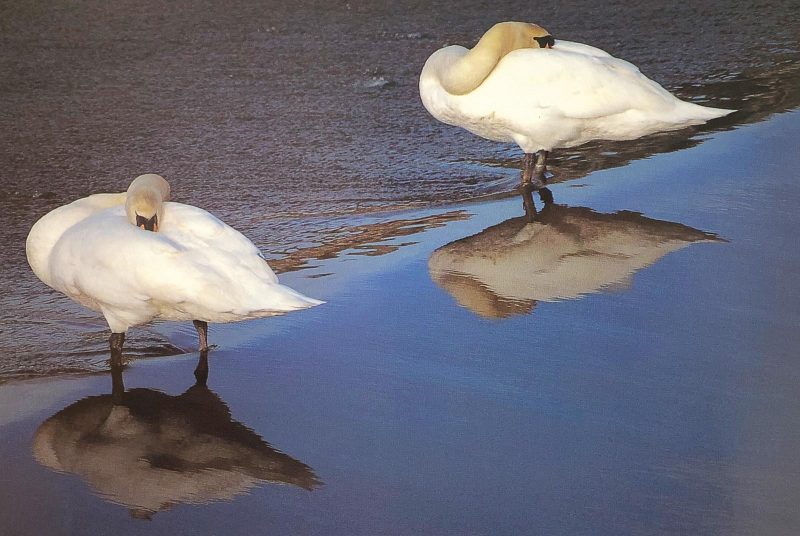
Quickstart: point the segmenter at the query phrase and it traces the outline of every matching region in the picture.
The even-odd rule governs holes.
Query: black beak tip
[[[158,228],[157,214],[150,218],[146,218],[137,214],[136,217],[136,226],[147,231],[156,232]]]
[[[546,36],[538,37],[533,38],[538,42],[540,48],[552,48],[555,44],[555,38],[551,35],[544,35]]]

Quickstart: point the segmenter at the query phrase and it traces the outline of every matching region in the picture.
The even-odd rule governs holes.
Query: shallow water
[[[417,94],[417,75],[428,54],[448,43],[472,44],[492,21],[515,19],[535,19],[558,37],[590,43],[637,64],[643,72],[684,98],[742,110],[708,126],[624,143],[596,144],[554,155],[552,166],[557,181],[579,178],[590,172],[702,143],[710,131],[727,129],[800,104],[800,86],[797,66],[800,38],[794,25],[785,22],[795,16],[796,2],[788,0],[763,5],[756,2],[693,2],[689,5],[664,6],[662,2],[588,2],[580,6],[521,2],[310,2],[173,2],[69,3],[52,6],[7,2],[0,4],[0,166],[0,213],[4,218],[0,239],[6,246],[0,273],[0,378],[104,368],[105,326],[101,319],[46,289],[31,273],[24,258],[24,238],[35,220],[52,208],[96,191],[122,191],[134,176],[147,171],[162,173],[172,182],[175,199],[204,207],[244,232],[273,259],[293,254],[292,266],[304,264],[298,249],[311,248],[309,255],[345,249],[354,225],[384,224],[397,219],[397,209],[444,205],[460,200],[507,193],[517,183],[518,148],[485,141],[434,121],[421,106]],[[127,347],[137,356],[179,352],[159,334],[145,329],[133,331]],[[382,237],[380,226],[366,233]]]
[[[792,231],[798,227],[800,110],[712,137],[703,145],[590,175],[582,189],[559,183],[552,188],[557,206],[541,211],[540,221],[519,227],[523,206],[518,198],[454,206],[473,215],[414,235],[415,243],[375,257],[339,256],[319,261],[317,267],[285,274],[286,281],[329,302],[300,314],[218,327],[215,336],[226,344],[209,354],[208,389],[193,387],[197,354],[132,362],[121,380],[109,374],[0,384],[0,532],[23,536],[96,533],[149,534],[465,535],[789,535],[800,531],[800,452],[798,380],[800,254]],[[444,252],[456,259],[485,259],[497,270],[469,271],[464,261],[454,269],[483,285],[484,309],[437,278],[435,258]],[[514,248],[557,252],[564,262],[513,264]],[[542,289],[549,272],[562,284],[565,265],[583,285]],[[611,259],[598,274],[597,255]],[[410,240],[401,235],[388,245]]]

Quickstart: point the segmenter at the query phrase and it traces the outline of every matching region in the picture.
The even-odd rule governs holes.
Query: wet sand
[[[282,276],[287,284],[328,301],[327,305],[285,317],[212,328],[208,389],[193,387],[197,354],[131,361],[124,373],[125,393],[112,400],[112,378],[105,374],[0,384],[0,532],[11,535],[108,533],[133,534],[509,534],[665,534],[786,535],[800,531],[800,452],[798,376],[800,254],[794,236],[798,224],[800,111],[713,135],[697,146],[588,175],[577,189],[566,183],[552,187],[557,207],[532,227],[518,224],[523,204],[515,198],[403,214],[410,222],[444,212],[464,211],[472,216],[386,240],[387,255],[368,256],[356,248]],[[190,328],[161,323],[155,328],[179,345],[192,343]],[[517,251],[536,259],[528,278],[514,256]],[[543,256],[541,251],[558,251],[561,263]]]

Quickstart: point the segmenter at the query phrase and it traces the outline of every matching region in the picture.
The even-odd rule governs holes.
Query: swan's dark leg
[[[198,333],[200,345],[199,344],[199,349],[201,352],[209,350],[207,336],[208,330],[208,326],[207,322],[198,320],[194,320],[193,323]]]
[[[194,372],[195,377],[197,385],[205,386],[207,381],[209,371],[208,364],[208,351],[201,351],[199,360],[196,368]]]
[[[523,167],[521,181],[522,185],[528,184],[532,186],[534,191],[545,187],[547,179],[546,176],[546,163],[549,151],[541,150],[536,153],[526,153],[523,159]]]
[[[541,150],[536,153],[536,161],[533,172],[533,181],[534,187],[538,190],[544,187],[547,181],[546,174],[547,169],[546,164],[549,151]]]
[[[536,160],[536,155],[533,153],[525,153],[523,160],[523,166],[521,178],[521,186],[530,185],[533,175],[533,171],[535,166]]]
[[[116,405],[121,404],[125,388],[124,387],[122,375],[123,368],[122,350],[125,337],[125,333],[112,333],[109,340],[110,346],[110,365],[112,380],[112,402]]]
[[[122,403],[124,393],[125,389],[123,379],[123,369],[124,369],[121,357],[121,353],[112,353],[110,364],[112,380],[112,402],[114,405],[118,405]]]
[[[116,354],[121,354],[124,342],[125,337],[125,333],[113,333],[113,331],[109,339],[110,348],[113,360]]]

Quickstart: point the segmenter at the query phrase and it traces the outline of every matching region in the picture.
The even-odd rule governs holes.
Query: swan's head
[[[523,49],[550,48],[554,45],[555,41],[548,31],[535,24],[511,21],[496,24],[485,33],[469,53],[442,71],[440,75],[441,86],[448,92],[457,95],[463,95],[477,88],[489,75],[498,63],[508,54],[516,50]]]
[[[125,208],[128,221],[132,224],[145,230],[157,232],[159,227],[159,223],[163,221],[163,203],[169,200],[170,192],[170,186],[164,178],[155,174],[146,174],[138,177],[130,184],[127,193]]]
[[[503,56],[515,50],[527,48],[552,48],[555,43],[553,36],[545,29],[533,23],[517,22],[512,21],[499,23],[494,26],[484,35],[484,39],[488,38],[497,42],[500,46]]]

